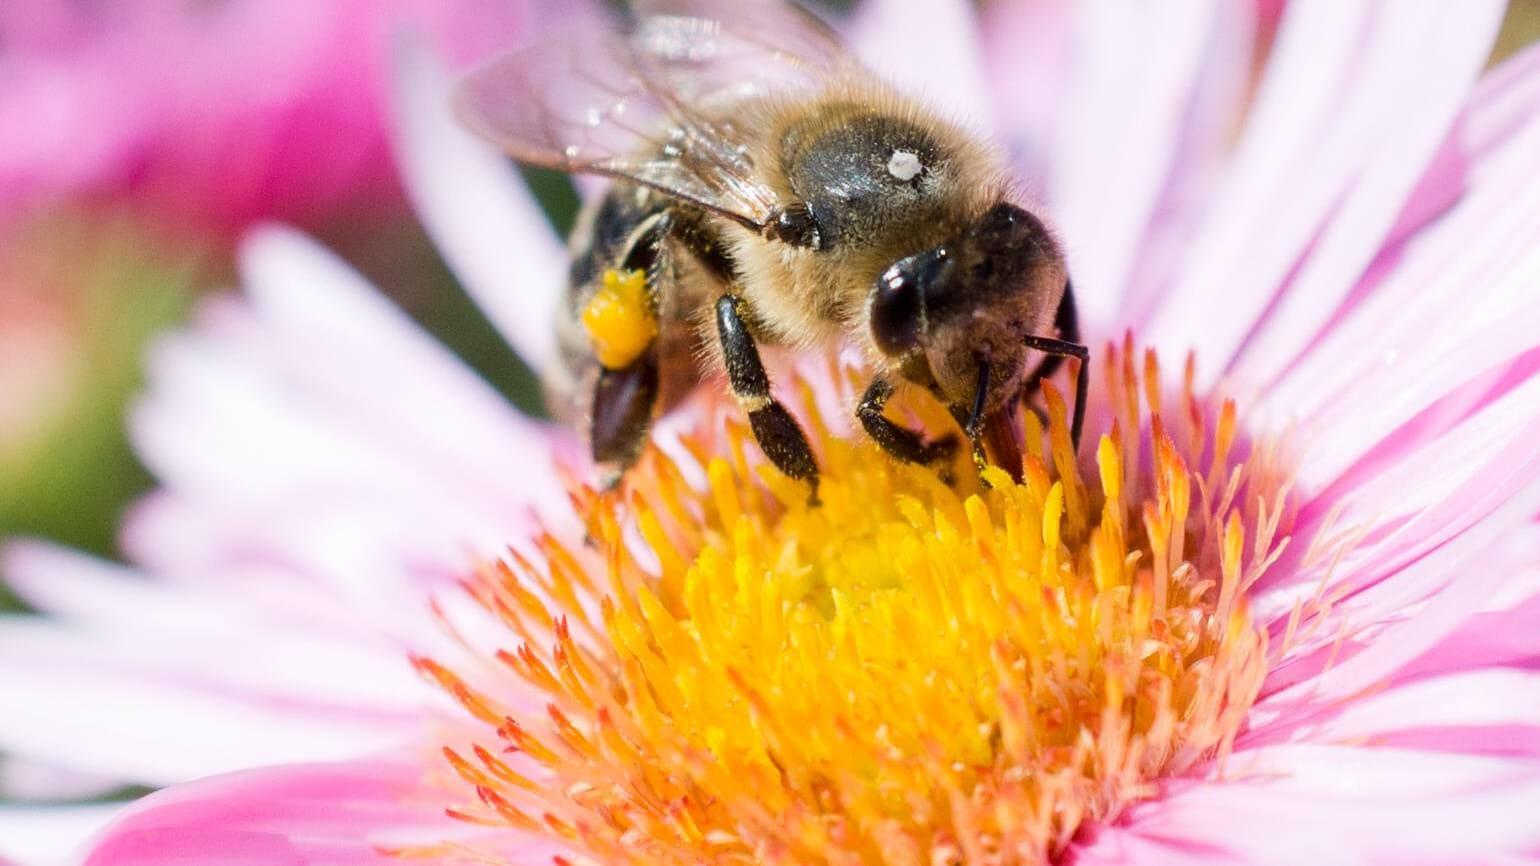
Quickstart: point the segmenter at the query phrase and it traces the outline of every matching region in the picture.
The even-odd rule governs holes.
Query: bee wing
[[[766,93],[812,88],[847,63],[837,37],[812,16],[769,0],[739,0],[734,9],[714,9],[708,18],[700,0],[655,0],[643,4],[637,24],[625,33],[596,20],[579,23],[549,35],[536,45],[510,53],[469,74],[457,93],[457,107],[468,125],[519,160],[575,173],[591,173],[632,180],[729,217],[755,229],[762,227],[778,205],[774,192],[758,179],[749,149],[754,130],[741,128],[726,108],[738,101]]]

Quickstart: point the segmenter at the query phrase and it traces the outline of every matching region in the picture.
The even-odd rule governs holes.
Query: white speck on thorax
[[[889,173],[898,180],[908,182],[917,176],[921,171],[923,166],[917,154],[903,150],[894,150],[886,166]]]

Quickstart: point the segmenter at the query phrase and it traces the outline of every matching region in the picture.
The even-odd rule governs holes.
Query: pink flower
[[[387,59],[393,35],[408,28],[428,31],[463,60],[483,54],[521,32],[527,12],[518,0],[386,0],[326,0],[295,5],[245,1],[206,4],[147,1],[94,4],[31,0],[0,9],[0,92],[6,93],[6,122],[0,130],[0,211],[7,219],[34,208],[79,201],[125,202],[180,229],[235,231],[263,217],[311,224],[399,202],[384,131]]]
[[[1157,459],[1126,464],[1150,497],[1152,536],[1224,423],[1223,393],[1240,405],[1236,459],[1247,492],[1290,490],[1286,548],[1268,526],[1283,498],[1215,507],[1224,471],[1189,489],[1199,537],[1185,573],[1214,579],[1217,595],[1171,596],[1200,622],[1197,692],[1213,670],[1234,676],[1210,715],[1175,716],[1125,741],[1171,746],[1152,775],[1097,775],[1109,794],[1054,801],[1086,808],[1084,822],[1053,816],[1054,853],[1065,862],[1522,862],[1540,850],[1535,619],[1540,609],[1540,321],[1533,288],[1540,277],[1540,53],[1529,51],[1478,81],[1502,4],[1289,6],[1255,95],[1245,85],[1251,19],[1235,4],[1141,7],[991,6],[980,29],[967,5],[868,0],[854,38],[869,57],[917,57],[900,39],[924,43],[925,69],[891,71],[975,106],[1032,172],[1064,237],[1094,345],[1132,331],[1169,361],[1195,348],[1191,402],[1172,403]],[[85,863],[366,863],[402,846],[461,844],[511,862],[533,862],[574,846],[519,824],[520,810],[549,809],[548,828],[576,820],[595,787],[519,792],[513,774],[571,782],[580,771],[680,767],[539,756],[563,737],[530,682],[554,643],[592,647],[596,659],[637,658],[605,644],[591,592],[562,603],[566,578],[551,576],[543,603],[510,595],[534,568],[480,569],[469,594],[550,640],[499,668],[490,652],[520,643],[457,588],[471,564],[511,543],[521,556],[566,551],[589,566],[578,516],[626,576],[646,570],[603,533],[606,507],[568,496],[552,462],[577,463],[572,436],[520,416],[323,250],[288,230],[264,229],[243,248],[244,300],[211,303],[197,328],[162,343],[134,426],[141,453],[164,485],[125,526],[133,570],[26,542],[9,547],[4,568],[12,588],[53,619],[11,619],[0,627],[0,693],[26,696],[0,717],[0,744],[46,793],[131,782],[170,787],[129,806],[81,852]],[[488,316],[536,367],[552,363],[550,317],[564,269],[559,245],[505,163],[448,120],[443,73],[414,54],[400,71],[398,148],[418,211]],[[709,399],[684,410],[661,438],[713,449],[731,437]],[[1120,417],[1125,444],[1141,441],[1111,393],[1138,394],[1133,370],[1105,379],[1093,432]],[[662,457],[645,466],[637,513],[662,513]],[[401,659],[410,652],[474,717],[419,684]],[[822,417],[834,418],[839,384],[807,371]],[[713,839],[726,846],[780,837],[752,822]],[[1273,431],[1299,456],[1274,464],[1260,443]],[[711,475],[712,494],[757,482],[722,468]],[[955,834],[921,860],[991,843]],[[1065,506],[1065,540],[1084,533],[1085,504]],[[562,628],[520,617],[544,604],[568,615]],[[1109,762],[1104,724],[1087,732],[1088,754]],[[1148,636],[1180,668],[1170,623]],[[666,651],[682,665],[701,638],[676,636]],[[632,850],[641,863],[665,838],[637,832]],[[676,515],[664,532],[709,534]],[[1121,595],[1139,624],[1139,581]],[[679,493],[693,515],[701,480]],[[1197,716],[1216,725],[1207,740],[1190,727]],[[725,791],[704,765],[697,784]],[[646,619],[663,630],[678,606]],[[623,597],[609,621],[631,624]],[[602,826],[579,849],[602,850]],[[853,753],[872,731],[850,731]]]

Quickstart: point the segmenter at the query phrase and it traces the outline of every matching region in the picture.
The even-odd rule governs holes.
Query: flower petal
[[[1317,232],[1308,255],[1288,282],[1288,287],[1248,341],[1237,363],[1240,376],[1261,381],[1285,366],[1326,323],[1362,277],[1407,208],[1416,206],[1411,197],[1443,143],[1487,59],[1490,40],[1501,20],[1504,3],[1478,3],[1460,8],[1473,39],[1451,44],[1440,55],[1419,57],[1412,76],[1399,63],[1385,72],[1402,76],[1393,89],[1408,101],[1396,104],[1376,100],[1361,106],[1373,110],[1358,118],[1364,129],[1348,135],[1376,135],[1378,129],[1395,119],[1394,147],[1385,147],[1376,158],[1364,163],[1328,219]],[[1479,39],[1484,27],[1489,37]]]
[[[1535,593],[1522,602],[1476,614],[1414,662],[1401,670],[1397,676],[1410,677],[1486,667],[1508,666],[1540,670],[1540,629],[1534,628],[1534,623],[1540,622],[1540,593]]]
[[[1079,864],[1122,862],[1122,852],[1167,848],[1167,853],[1206,850],[1208,861],[1256,864],[1481,863],[1514,862],[1540,844],[1540,824],[1520,818],[1540,803],[1540,767],[1531,762],[1353,746],[1290,745],[1234,754],[1226,767],[1232,780],[1174,785],[1163,796],[1131,809],[1123,826],[1099,828],[1092,843],[1073,861]],[[1180,856],[1156,856],[1151,862],[1188,863]]]
[[[1392,686],[1383,691],[1346,701],[1310,719],[1299,719],[1279,729],[1277,735],[1291,741],[1355,743],[1368,742],[1383,746],[1490,756],[1519,755],[1540,759],[1540,672],[1493,668],[1427,678]],[[1247,738],[1248,744],[1273,742],[1273,737],[1254,740]]]
[[[344,866],[403,862],[381,847],[434,843],[465,830],[442,816],[441,806],[420,791],[421,767],[359,762],[282,767],[222,776],[162,791],[134,803],[97,838],[81,866],[171,866],[175,864],[206,866],[273,866],[277,864]],[[548,845],[517,839],[508,845],[508,855],[528,863],[550,858]]]
[[[86,839],[101,829],[120,810],[117,804],[84,806],[46,807],[0,805],[0,865],[13,862],[19,866],[63,866]]]
[[[101,798],[125,786],[123,780],[109,778],[96,774],[84,773],[32,760],[24,756],[8,753],[0,762],[0,802],[61,803],[76,802]]]
[[[1021,179],[1029,190],[1039,191],[1049,174],[1054,131],[1065,110],[1066,93],[1072,70],[1070,64],[1070,35],[1075,16],[1068,0],[1034,0],[1030,2],[990,3],[979,8],[980,34],[992,100],[992,111],[997,133],[1006,146]]]
[[[1449,102],[1463,92],[1445,82],[1468,83],[1486,57],[1503,4],[1487,1],[1468,6],[1381,4],[1300,3],[1288,5],[1252,115],[1230,168],[1169,296],[1162,302],[1144,336],[1161,346],[1192,345],[1205,364],[1199,376],[1211,382],[1229,362],[1314,243],[1340,244],[1347,262],[1323,264],[1323,281],[1333,267],[1350,272],[1367,263],[1361,244],[1375,251],[1408,188],[1421,174],[1421,165],[1408,169],[1399,162],[1409,136],[1426,152],[1441,139],[1450,116]],[[1365,177],[1364,205],[1344,208],[1342,202]],[[1343,220],[1375,214],[1367,238],[1353,236],[1364,230]],[[1443,101],[1425,105],[1430,92]]]
[[[1201,135],[1216,137],[1224,125],[1215,106],[1237,104],[1247,65],[1233,47],[1243,43],[1240,4],[1191,1],[1171,4],[1111,3],[1077,5],[1072,33],[1072,72],[1055,133],[1053,168],[1048,192],[1057,225],[1063,232],[1082,320],[1091,332],[1106,335],[1131,321],[1125,298],[1160,199],[1177,181],[1171,176],[1179,161],[1213,149],[1209,143],[1188,140],[1190,115],[1201,105]],[[1229,98],[1199,100],[1204,84],[1215,81],[1229,83]]]
[[[208,590],[217,582],[170,586],[120,568],[38,545],[14,545],[6,550],[6,571],[19,588],[65,616],[53,619],[17,616],[0,618],[0,690],[15,697],[0,716],[0,750],[76,771],[147,784],[165,784],[232,769],[275,762],[329,758],[400,743],[416,728],[424,696],[405,660],[405,650],[375,635],[349,634],[357,626],[332,626],[272,597],[234,593],[222,598]],[[26,592],[47,579],[45,593]]]
[[[565,279],[565,256],[559,241],[510,161],[461,126],[451,113],[449,74],[423,45],[404,43],[398,52],[395,80],[395,147],[408,194],[430,235],[467,290],[495,326],[535,371],[547,371],[556,360],[555,321]]]
[[[1294,533],[1303,539],[1325,531],[1340,534],[1347,530],[1369,533],[1333,564],[1316,556],[1306,564],[1303,549],[1290,550],[1286,567],[1261,582],[1252,595],[1253,610],[1265,621],[1288,616],[1293,605],[1318,593],[1323,569],[1333,569],[1336,575],[1328,589],[1361,592],[1473,528],[1484,532],[1482,544],[1494,543],[1524,527],[1533,515],[1534,475],[1540,456],[1535,437],[1540,434],[1540,379],[1538,375],[1431,439],[1339,487],[1313,493],[1303,502]],[[1482,550],[1470,550],[1466,539],[1467,555],[1482,555]],[[1424,571],[1435,579],[1448,579],[1454,572],[1442,576]]]
[[[151,358],[151,388],[134,413],[131,426],[140,452],[168,489],[131,523],[125,542],[139,561],[181,573],[210,573],[260,557],[288,559],[296,572],[350,588],[387,622],[403,618],[403,602],[466,568],[473,553],[494,554],[537,510],[559,525],[569,510],[561,492],[549,428],[525,419],[328,253],[293,232],[269,230],[252,237],[243,260],[251,285],[251,303],[219,302],[208,308],[201,328],[162,341]]]
[[[1534,122],[1488,162],[1458,206],[1409,245],[1373,293],[1352,310],[1277,384],[1269,388],[1258,411],[1311,419],[1312,424],[1332,433],[1311,450],[1301,471],[1303,482],[1311,486],[1329,481],[1419,413],[1466,382],[1503,365],[1540,343],[1540,310],[1529,300],[1540,273],[1540,185],[1529,167],[1540,141],[1540,124]]]
[[[989,91],[973,4],[962,0],[929,0],[923,4],[898,0],[862,0],[852,24],[851,45],[878,74],[906,92],[927,100],[947,117],[988,134],[992,116],[987,101]]]

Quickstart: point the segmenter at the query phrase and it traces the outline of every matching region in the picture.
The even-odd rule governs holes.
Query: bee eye
[[[880,351],[890,356],[902,355],[914,349],[920,343],[924,322],[923,294],[917,277],[909,267],[913,259],[894,264],[879,278],[870,308],[870,327],[875,344]]]
[[[821,245],[821,236],[818,224],[808,206],[803,203],[794,203],[779,210],[770,226],[770,232],[776,239],[793,246],[818,250]]]

